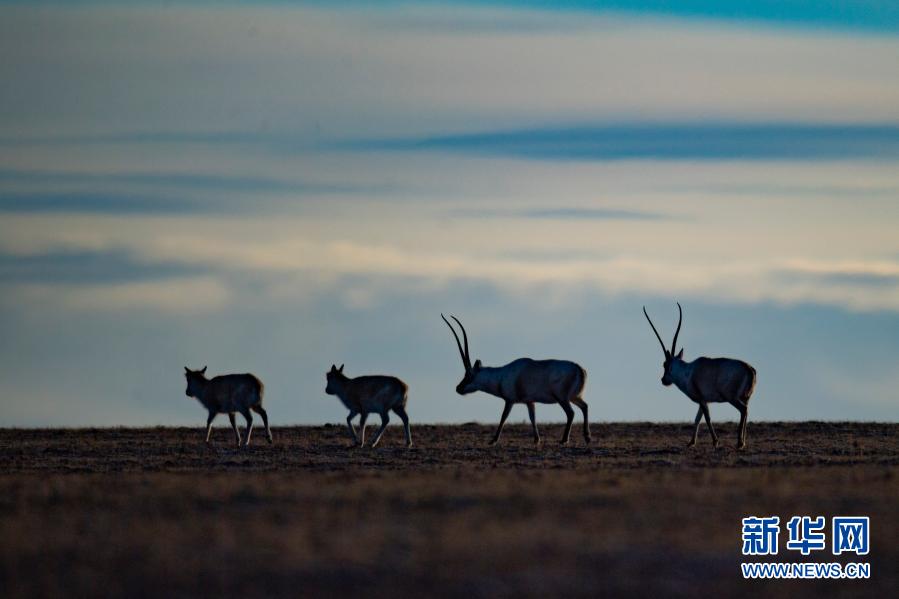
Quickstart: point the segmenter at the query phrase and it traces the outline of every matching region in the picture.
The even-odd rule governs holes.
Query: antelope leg
[[[740,424],[738,432],[738,449],[744,448],[746,444],[746,430],[748,419],[748,405],[744,405],[739,408],[741,413],[741,417]]]
[[[701,405],[700,404],[697,411],[694,422],[694,431],[693,436],[691,440],[688,444],[688,447],[691,447],[695,445],[697,441],[700,424],[702,419],[703,413]]]
[[[357,412],[351,411],[346,420],[349,433],[353,441],[354,446],[359,444],[359,442],[355,428],[351,420],[357,415]]]
[[[250,410],[245,408],[241,412],[246,421],[246,436],[244,442],[244,447],[247,447],[249,444],[253,427],[253,419],[252,414]]]
[[[210,443],[210,439],[212,428],[212,423],[216,415],[215,413],[210,411],[208,415],[207,422],[206,440],[204,441],[208,444]]]
[[[377,445],[387,426],[389,422],[389,412],[385,410],[385,411],[381,413],[382,424],[372,441],[371,446],[373,449]]]
[[[540,437],[537,426],[536,422],[535,413],[535,406],[534,402],[528,402],[527,405],[528,412],[532,427],[534,442],[536,444],[540,442]]]
[[[563,436],[560,442],[563,446],[569,444],[570,435],[570,431],[573,423],[574,413],[569,401],[559,402],[566,415],[567,421]]]
[[[504,408],[499,425],[493,438],[489,444],[492,445],[496,444],[498,441],[502,432],[505,422],[511,410],[512,406],[512,402],[507,401]]]
[[[400,406],[393,408],[395,413],[400,417],[403,423],[405,436],[406,446],[411,447],[412,443],[411,434],[408,416],[403,406]]]
[[[236,437],[236,444],[239,448],[241,442],[241,438],[236,422],[235,416],[233,412],[229,412],[228,414],[231,426]]]
[[[699,404],[700,405],[708,427],[713,440],[714,447],[719,447],[719,441],[717,435],[711,422],[709,409],[706,403]]]
[[[360,418],[360,428],[359,432],[360,436],[358,442],[359,446],[363,446],[365,439],[365,431],[368,414],[367,412],[362,412]]]
[[[588,404],[580,397],[576,397],[570,401],[579,407],[582,412],[584,421],[583,426],[583,431],[585,442],[589,443],[591,440],[590,430],[588,418]]]
[[[272,432],[271,434],[266,410],[259,405],[257,405],[252,409],[261,415],[263,421],[267,437],[269,444],[273,444]]]

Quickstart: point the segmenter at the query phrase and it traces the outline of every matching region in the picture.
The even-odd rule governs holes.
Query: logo
[[[779,524],[780,520],[778,516],[770,517],[753,517],[743,518],[742,523],[743,546],[742,551],[743,555],[776,555],[778,551]]]
[[[839,555],[843,553],[854,553],[858,555],[867,555],[869,551],[869,517],[834,517],[832,522],[833,550],[833,555]]]
[[[820,579],[864,579],[870,577],[870,564],[857,562],[841,563],[835,562],[829,563],[801,561],[785,562],[742,562],[741,567],[743,578]],[[830,533],[830,546],[832,555],[851,554],[859,556],[868,555],[870,548],[870,521],[868,516],[840,516],[832,518]],[[806,557],[827,548],[827,522],[825,516],[792,516],[786,523],[787,539],[785,545],[786,550]],[[742,555],[747,556],[762,556],[779,555],[780,520],[779,516],[750,516],[742,519]]]
[[[814,519],[807,516],[793,516],[787,524],[789,535],[789,539],[786,544],[786,548],[790,550],[798,550],[804,555],[808,556],[812,550],[823,550],[826,546],[824,530],[825,530],[825,519],[822,515]]]

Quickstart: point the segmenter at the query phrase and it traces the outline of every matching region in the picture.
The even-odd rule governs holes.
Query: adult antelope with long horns
[[[505,403],[500,422],[490,446],[498,442],[507,418],[514,404],[521,403],[527,406],[535,444],[539,443],[540,438],[535,419],[535,403],[558,403],[566,413],[567,421],[561,442],[564,446],[569,440],[574,414],[571,404],[578,406],[583,414],[583,433],[586,444],[591,440],[588,419],[588,407],[582,396],[586,380],[586,371],[579,365],[573,362],[560,360],[535,360],[523,357],[501,367],[483,367],[479,359],[471,364],[467,335],[463,325],[455,316],[451,316],[463,332],[464,348],[454,328],[441,313],[442,318],[454,335],[465,370],[465,375],[456,388],[456,392],[461,395],[482,391],[503,399]]]
[[[708,403],[731,403],[741,414],[737,437],[737,448],[745,448],[748,413],[748,403],[756,383],[756,370],[745,362],[736,359],[699,357],[691,363],[683,360],[683,348],[675,355],[677,340],[682,322],[682,308],[678,302],[679,320],[669,352],[643,306],[644,314],[661,345],[665,356],[662,384],[668,386],[675,384],[682,392],[699,405],[695,419],[693,436],[687,447],[692,447],[696,443],[701,420],[704,415],[715,448],[719,446],[719,440],[711,423]]]

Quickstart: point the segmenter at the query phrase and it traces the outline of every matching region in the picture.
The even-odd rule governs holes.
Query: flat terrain
[[[268,446],[258,428],[248,451],[233,448],[230,430],[216,429],[213,447],[204,446],[202,428],[0,430],[0,596],[256,597],[283,596],[460,596],[471,597],[630,594],[665,596],[896,596],[899,589],[899,423],[749,423],[749,448],[734,451],[735,424],[717,426],[724,447],[714,450],[704,430],[697,448],[685,449],[692,427],[687,424],[594,424],[593,443],[588,449],[575,428],[571,447],[558,447],[561,426],[542,425],[543,445],[533,446],[526,426],[509,426],[499,447],[486,447],[492,426],[413,426],[414,448],[403,448],[401,429],[391,426],[378,449],[351,449],[341,426],[274,428],[275,445]],[[750,515],[825,515],[870,515],[872,552],[862,559],[814,552],[806,561],[868,561],[872,579],[851,581],[745,581],[739,571],[741,518]],[[798,553],[785,550],[783,530],[778,562],[802,559]]]

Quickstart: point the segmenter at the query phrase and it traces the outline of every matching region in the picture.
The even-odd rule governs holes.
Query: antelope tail
[[[751,370],[751,375],[748,383],[741,394],[740,398],[744,403],[748,403],[749,399],[753,392],[756,384],[757,376],[756,370],[753,367],[749,366],[750,372]]]
[[[578,364],[578,373],[579,375],[574,383],[574,387],[571,391],[569,395],[571,397],[576,397],[581,396],[584,390],[586,382],[587,374],[586,370]]]

